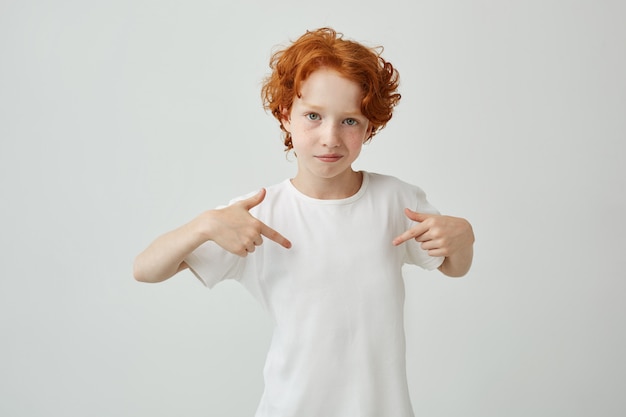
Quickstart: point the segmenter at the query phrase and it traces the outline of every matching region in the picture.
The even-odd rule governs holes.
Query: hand
[[[286,248],[291,248],[291,242],[275,230],[266,225],[251,215],[248,211],[259,204],[264,200],[266,193],[266,189],[261,189],[257,194],[249,198],[235,203],[225,208],[209,211],[212,215],[211,220],[211,239],[224,249],[230,252],[238,255],[244,257],[255,251],[256,246],[260,246],[263,242],[263,236],[264,236]]]
[[[421,244],[422,249],[426,250],[430,256],[440,256],[449,257],[459,251],[472,246],[474,242],[474,236],[472,228],[469,222],[462,218],[447,216],[421,213],[415,212],[407,208],[404,213],[408,218],[418,223],[394,239],[392,243],[396,246],[410,239],[414,239]]]

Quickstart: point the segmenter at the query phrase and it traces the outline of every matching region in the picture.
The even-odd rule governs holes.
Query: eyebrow
[[[303,98],[299,98],[299,100],[302,106],[308,109],[313,111],[318,112],[323,109],[323,108],[324,107],[313,104],[306,102]],[[360,109],[359,109],[355,111],[351,111],[343,112],[342,114],[347,117],[351,117],[355,118],[360,117],[365,117],[361,111]]]

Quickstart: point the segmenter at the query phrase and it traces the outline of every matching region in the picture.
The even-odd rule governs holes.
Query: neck
[[[361,187],[363,178],[362,172],[348,171],[339,178],[318,178],[313,181],[304,179],[300,174],[291,180],[294,187],[304,194],[312,198],[329,200],[334,199],[342,199],[350,197],[358,192]]]

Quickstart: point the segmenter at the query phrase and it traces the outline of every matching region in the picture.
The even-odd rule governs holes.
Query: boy
[[[344,38],[328,27],[306,33],[288,47],[272,55],[272,72],[261,89],[265,107],[277,118],[284,133],[286,150],[293,150],[299,164],[295,177],[233,201],[224,208],[206,211],[188,223],[160,237],[135,259],[134,278],[146,282],[161,282],[188,267],[208,288],[225,279],[236,279],[247,288],[272,316],[275,328],[264,371],[265,389],[255,416],[394,417],[413,417],[406,379],[402,264],[408,263],[440,271],[449,276],[462,276],[471,268],[474,236],[471,226],[465,219],[439,215],[427,201],[423,190],[390,176],[352,170],[352,164],[358,157],[363,143],[371,139],[390,119],[399,100],[397,71],[374,50]]]

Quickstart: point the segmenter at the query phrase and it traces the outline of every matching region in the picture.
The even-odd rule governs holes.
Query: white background
[[[431,202],[444,213],[466,217],[473,223],[477,239],[474,267],[464,280],[447,279],[437,272],[406,269],[408,368],[412,399],[418,416],[622,416],[626,414],[625,225],[626,195],[626,5],[619,0],[450,1],[155,1],[117,0],[105,2],[1,0],[0,7],[0,231],[0,416],[20,416],[251,416],[262,391],[261,371],[272,327],[261,309],[237,283],[225,283],[208,291],[188,272],[155,286],[132,280],[132,259],[158,235],[231,198],[284,179],[295,173],[295,163],[284,158],[277,122],[262,110],[259,89],[272,49],[300,36],[305,30],[328,25],[369,46],[385,45],[384,56],[401,71],[403,98],[392,121],[363,152],[357,168],[394,175],[425,188]]]

